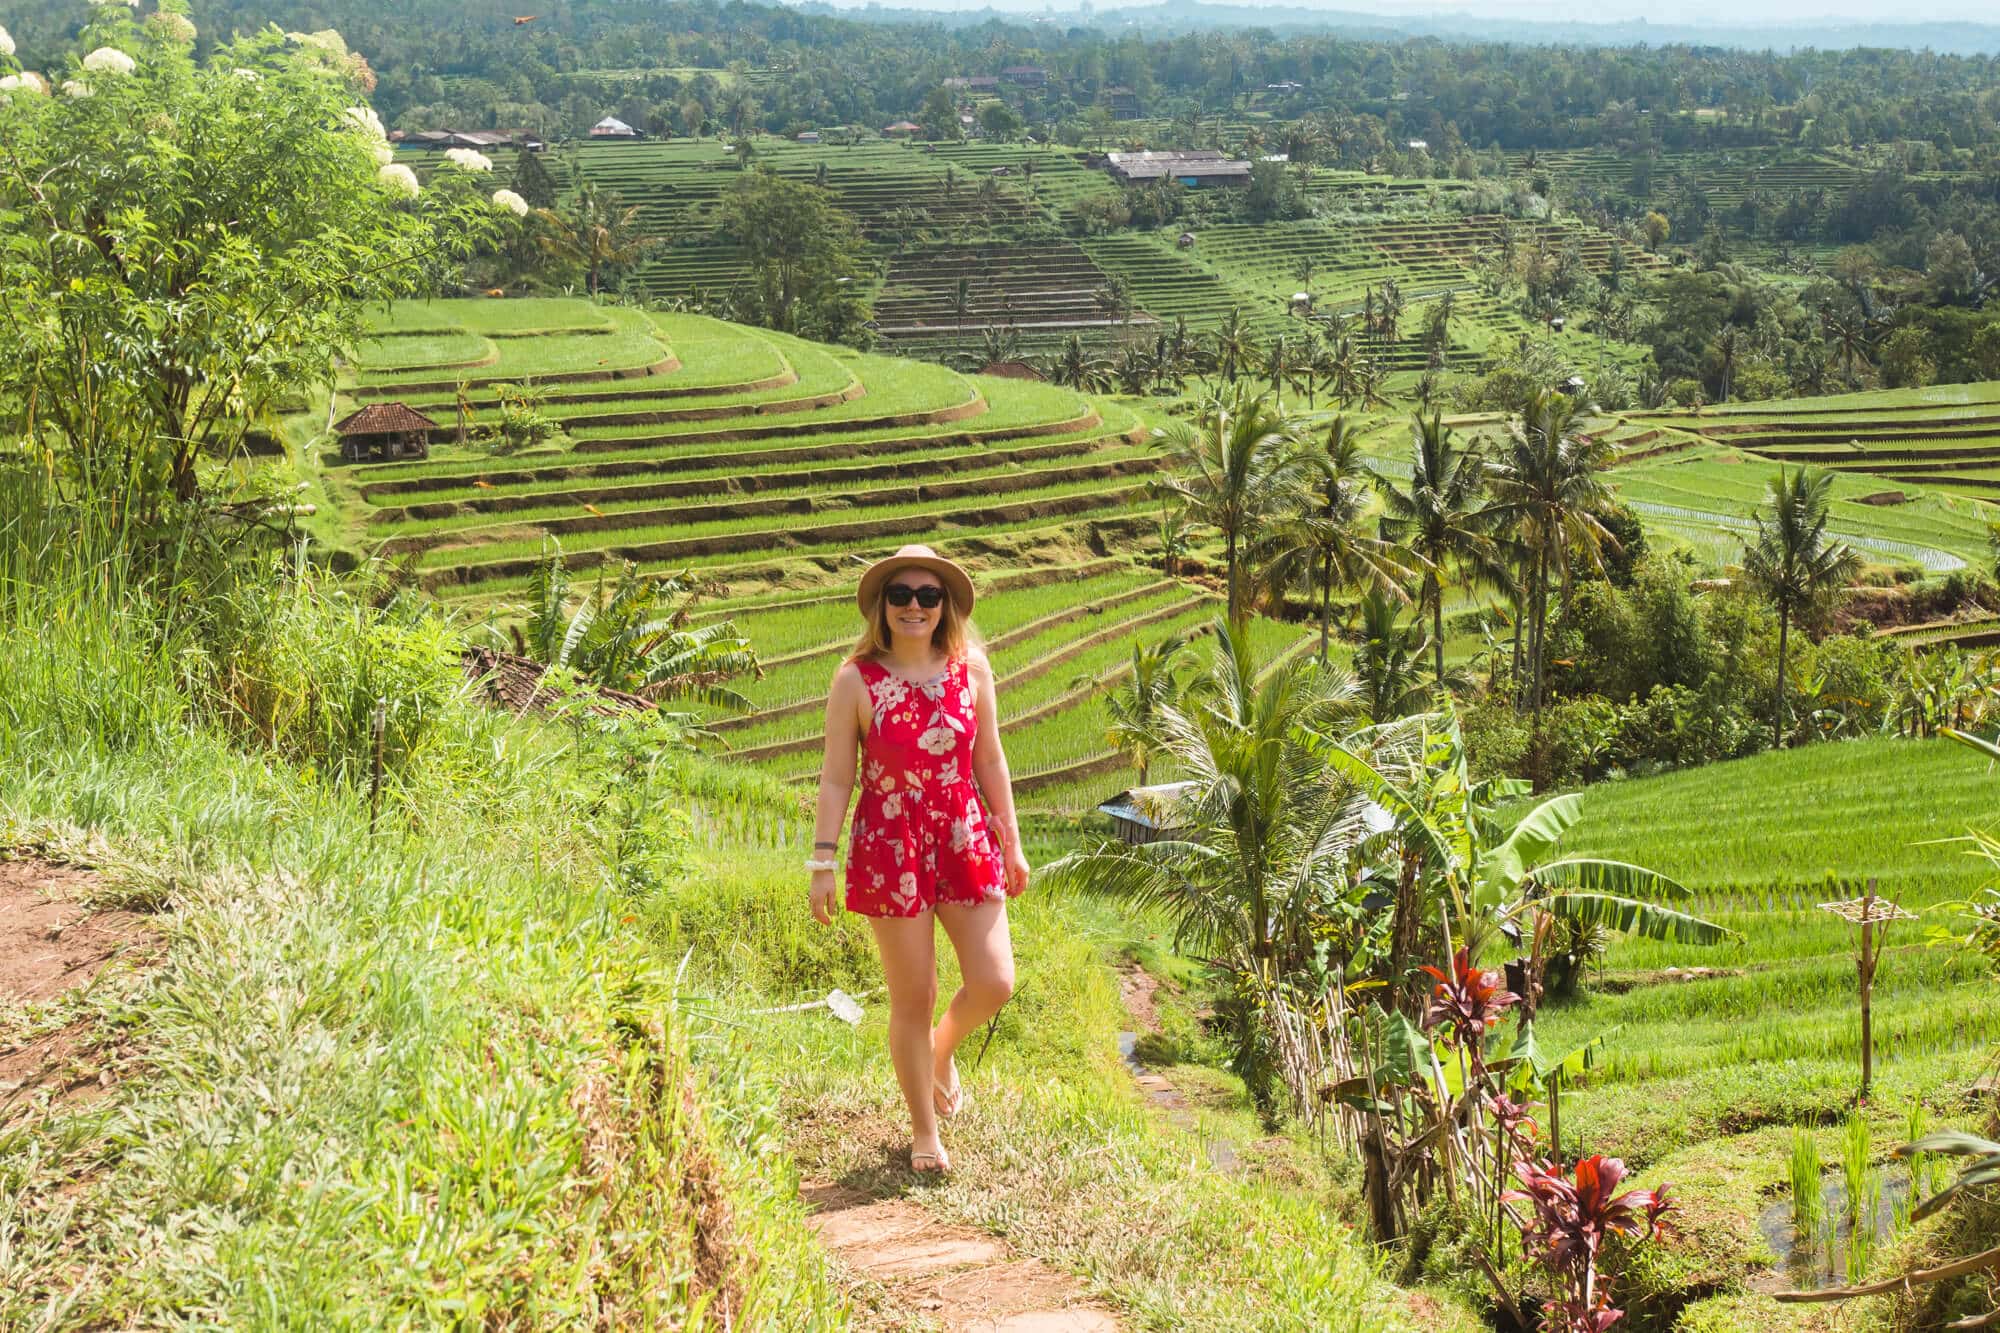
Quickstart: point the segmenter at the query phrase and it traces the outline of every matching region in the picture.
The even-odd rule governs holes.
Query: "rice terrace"
[[[276,1327],[1825,1333],[2000,1328],[2000,28],[1964,6],[1918,15],[1604,9],[1574,20],[1170,3],[1040,10],[582,0],[541,13],[381,0],[0,0],[0,1329]]]

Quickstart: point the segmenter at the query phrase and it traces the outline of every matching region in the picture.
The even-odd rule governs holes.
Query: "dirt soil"
[[[81,902],[99,882],[93,872],[27,860],[0,862],[0,1014],[46,1004],[94,979],[108,962],[125,954],[142,960],[150,954],[156,935],[144,916],[124,910],[93,911]],[[6,1125],[32,1094],[46,1089],[62,1102],[89,1099],[109,1084],[109,1074],[92,1067],[93,1034],[88,1023],[80,1021],[24,1040],[0,1023],[0,1126]]]
[[[1077,1280],[1032,1258],[1014,1256],[1002,1241],[977,1231],[939,1221],[919,1204],[905,1198],[882,1198],[838,1183],[805,1186],[801,1195],[815,1210],[811,1221],[823,1245],[842,1262],[883,1287],[888,1308],[879,1312],[882,1328],[907,1328],[914,1319],[926,1320],[952,1333],[1115,1333],[1121,1326],[1112,1314],[1092,1304]]]

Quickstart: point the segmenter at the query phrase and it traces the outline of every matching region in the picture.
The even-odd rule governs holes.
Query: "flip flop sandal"
[[[950,1119],[961,1112],[966,1102],[966,1095],[962,1081],[954,1088],[948,1091],[934,1080],[933,1091],[934,1107],[938,1116],[944,1119]]]
[[[918,1174],[932,1174],[945,1175],[951,1172],[951,1161],[941,1146],[936,1152],[912,1150],[911,1157],[911,1170]]]

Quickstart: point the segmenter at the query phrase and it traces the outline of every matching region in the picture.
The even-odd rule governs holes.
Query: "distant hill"
[[[1187,0],[1111,8],[1028,11],[993,7],[944,11],[925,7],[832,4],[822,0],[795,5],[800,11],[886,22],[936,22],[951,26],[975,26],[995,19],[1115,32],[1135,30],[1149,34],[1236,29],[1325,32],[1369,40],[1427,37],[1442,39],[1589,46],[1679,45],[1779,51],[1878,48],[1925,50],[1958,55],[2000,54],[2000,25],[1959,21],[1779,23],[1728,25],[1621,20],[1605,22],[1528,20],[1463,12],[1405,15],[1307,7],[1204,3]]]

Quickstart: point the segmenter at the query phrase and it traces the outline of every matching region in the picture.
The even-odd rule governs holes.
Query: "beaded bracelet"
[[[829,859],[807,859],[804,864],[806,869],[811,872],[825,871],[830,872],[838,870],[838,863]]]

